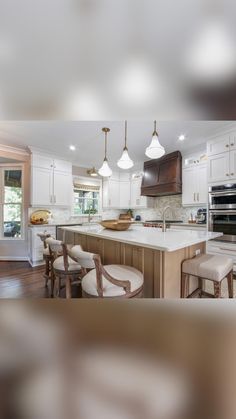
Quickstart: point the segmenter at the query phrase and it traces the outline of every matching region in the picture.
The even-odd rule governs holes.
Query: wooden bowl
[[[120,214],[119,219],[120,220],[131,220],[131,216],[128,214]]]
[[[122,231],[124,231],[128,229],[132,223],[131,221],[127,220],[104,220],[100,222],[101,225],[107,229]]]

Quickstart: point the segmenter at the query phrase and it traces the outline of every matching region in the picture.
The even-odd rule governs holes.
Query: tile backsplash
[[[149,220],[162,219],[162,216],[164,208],[169,205],[171,208],[166,215],[167,219],[181,220],[186,223],[190,217],[191,213],[195,216],[197,212],[198,207],[182,207],[182,195],[174,195],[172,196],[168,196],[158,197],[154,198],[154,208],[147,208],[137,209],[133,210],[133,216],[140,215],[142,221]],[[61,223],[66,222],[79,223],[88,221],[88,216],[79,217],[71,216],[71,211],[67,208],[55,208],[57,207],[51,209],[52,215],[52,223]],[[93,221],[100,219],[114,219],[118,218],[120,213],[128,211],[126,209],[122,210],[112,210],[106,209],[108,210],[104,210],[100,216],[93,216]],[[32,212],[36,210],[36,208],[30,208],[29,213],[29,217]]]
[[[134,210],[134,215],[140,215],[142,220],[149,220],[162,219],[163,210],[166,206],[170,206],[171,210],[167,211],[166,215],[166,219],[181,220],[186,223],[190,218],[192,212],[194,218],[197,213],[198,207],[182,207],[182,195],[171,195],[173,196],[168,196],[156,197],[154,200],[154,208],[140,209]]]

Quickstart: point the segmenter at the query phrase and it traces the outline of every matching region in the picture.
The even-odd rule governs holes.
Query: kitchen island
[[[143,272],[144,276],[144,297],[151,298],[180,298],[181,263],[185,259],[193,257],[198,252],[205,253],[206,242],[222,235],[221,233],[217,233],[205,231],[181,230],[168,230],[164,232],[157,228],[152,228],[134,225],[130,227],[127,231],[115,231],[104,229],[101,225],[95,224],[84,226],[74,226],[58,228],[58,238],[69,244],[80,244],[84,250],[101,255],[103,264],[124,264],[132,266]],[[197,288],[197,280],[193,278],[190,285],[190,292]]]

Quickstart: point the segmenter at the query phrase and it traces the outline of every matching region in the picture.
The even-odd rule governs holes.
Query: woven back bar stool
[[[203,286],[203,281],[206,280],[212,281],[214,285],[214,298],[221,298],[221,285],[224,278],[227,278],[228,286],[228,290],[229,298],[233,298],[233,260],[228,257],[220,255],[201,254],[193,258],[185,260],[182,264],[181,287],[181,298],[188,298],[194,296],[197,292],[200,297],[204,295]],[[189,282],[190,276],[198,278],[198,289],[192,294],[188,296]]]
[[[53,294],[53,271],[52,269],[53,257],[50,253],[49,247],[47,243],[47,239],[52,237],[51,236],[49,233],[44,232],[42,233],[38,233],[37,235],[41,240],[43,243],[43,258],[45,262],[45,271],[43,277],[44,275],[45,281],[45,287],[47,287],[49,279],[51,282],[51,297]]]
[[[82,284],[82,296],[86,298],[125,298],[142,297],[143,293],[143,285],[144,279],[142,273],[136,269],[132,267],[124,265],[109,265],[103,266],[99,255],[88,252],[81,251],[80,246],[74,246],[69,253],[73,258],[73,259],[78,261],[84,271],[81,286]]]
[[[68,246],[64,243],[58,240],[49,238],[45,241],[48,244],[50,253],[53,259],[53,265],[52,263],[53,272],[53,276],[57,283],[57,291],[56,293],[57,297],[60,297],[60,292],[62,288],[66,288],[66,298],[71,298],[72,294],[71,288],[71,284],[81,282],[81,278],[82,272],[80,264],[69,256],[69,252],[70,246]]]

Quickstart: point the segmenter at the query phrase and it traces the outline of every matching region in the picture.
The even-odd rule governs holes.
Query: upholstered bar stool
[[[233,260],[225,256],[219,255],[202,254],[190,259],[185,260],[182,264],[181,289],[181,298],[191,297],[198,293],[200,297],[203,295],[203,288],[202,290],[203,281],[206,280],[212,281],[214,285],[214,298],[221,298],[221,284],[223,279],[227,277],[229,298],[233,298]],[[188,296],[189,280],[191,276],[198,278],[199,284],[198,288],[192,295]]]
[[[53,258],[53,262],[52,266],[53,270],[53,277],[57,282],[57,295],[59,298],[61,289],[65,287],[66,289],[66,298],[71,298],[71,284],[81,282],[81,278],[82,272],[81,267],[78,262],[77,262],[70,257],[69,256],[68,252],[70,248],[64,243],[58,240],[53,239],[49,238],[45,240],[49,248],[50,253]],[[64,283],[63,285],[61,284],[62,280]]]
[[[82,279],[82,296],[86,298],[125,298],[142,297],[143,291],[143,285],[144,279],[142,273],[136,269],[132,267],[124,265],[109,265],[103,266],[101,262],[100,256],[92,253],[81,251],[80,246],[74,246],[69,253],[71,257],[79,263],[84,271],[84,275]]]
[[[51,279],[51,297],[53,293],[52,283],[53,279],[52,278],[53,273],[52,268],[53,258],[51,254],[50,253],[49,247],[46,241],[47,239],[51,237],[52,236],[48,233],[44,232],[45,233],[39,233],[37,234],[43,243],[43,258],[45,262],[45,272],[43,276],[44,276],[45,280],[45,287],[47,287],[49,279],[50,281]]]

